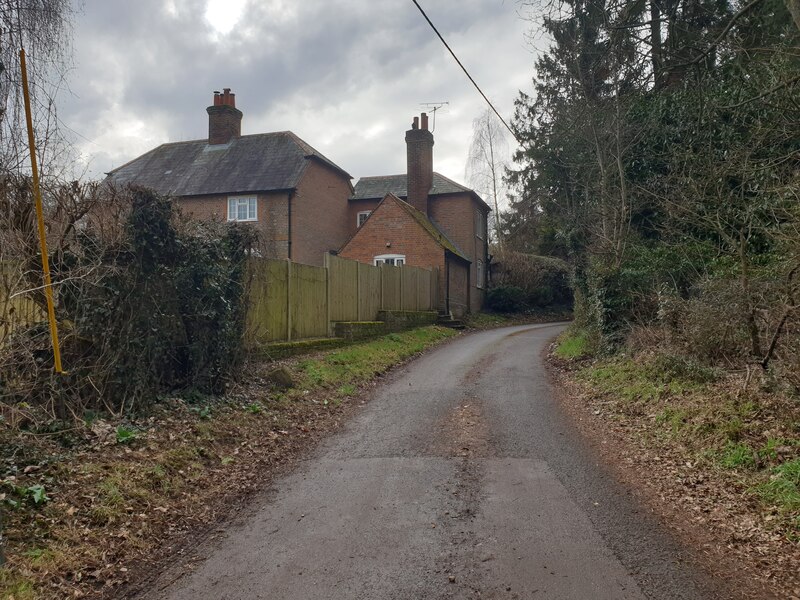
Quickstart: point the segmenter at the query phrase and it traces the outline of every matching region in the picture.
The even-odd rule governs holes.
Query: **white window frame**
[[[376,267],[381,264],[388,264],[396,266],[402,266],[406,264],[406,259],[405,255],[397,254],[386,254],[382,255],[374,256],[373,263]],[[400,264],[397,263],[400,261]],[[393,261],[389,262],[386,261]]]
[[[357,228],[360,228],[366,220],[370,215],[372,211],[368,210],[369,211],[359,211],[357,214]],[[362,220],[362,216],[364,217],[363,222]]]
[[[228,197],[227,204],[227,220],[231,222],[254,222],[258,221],[258,201],[257,196],[236,196],[234,197]],[[239,218],[239,209],[246,205],[247,218]]]
[[[476,287],[482,289],[484,286],[484,263],[482,259],[478,259],[476,263]]]

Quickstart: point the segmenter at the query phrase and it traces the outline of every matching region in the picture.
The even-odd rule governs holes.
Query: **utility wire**
[[[447,49],[462,70],[492,110],[515,139],[519,145],[523,144],[484,93],[453,51],[420,5],[417,0],[411,0]]]

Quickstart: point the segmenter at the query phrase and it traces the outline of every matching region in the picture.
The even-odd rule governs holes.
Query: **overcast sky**
[[[96,177],[164,142],[205,138],[207,134],[207,108],[215,90],[230,87],[243,114],[242,134],[291,130],[355,177],[405,172],[404,132],[425,102],[450,102],[436,117],[434,169],[462,182],[473,120],[486,106],[410,0],[86,0],[75,18],[75,68],[69,76],[70,92],[59,96],[60,118],[72,131],[89,176]],[[519,17],[516,0],[420,0],[421,5],[504,117],[510,119],[519,89],[530,91],[534,55],[524,36],[530,24]]]

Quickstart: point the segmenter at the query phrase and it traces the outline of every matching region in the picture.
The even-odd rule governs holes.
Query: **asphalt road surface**
[[[255,499],[249,516],[204,550],[206,558],[181,578],[166,572],[145,597],[175,600],[224,599],[452,599],[493,598],[603,600],[727,598],[714,582],[689,565],[686,554],[597,462],[555,402],[541,359],[543,349],[563,325],[535,325],[498,329],[464,336],[409,363],[375,391],[367,406],[292,473],[275,481],[272,490]]]

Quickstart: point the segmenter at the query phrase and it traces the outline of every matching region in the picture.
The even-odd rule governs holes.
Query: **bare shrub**
[[[48,239],[64,364],[68,372],[61,377],[54,374],[48,326],[43,320],[44,308],[37,240],[33,232],[33,214],[21,208],[31,203],[28,181],[8,179],[0,205],[3,209],[3,263],[0,308],[8,311],[11,302],[25,302],[38,308],[38,319],[17,320],[0,342],[0,403],[36,405],[56,417],[81,416],[86,408],[107,410],[119,414],[149,406],[163,390],[190,386],[210,393],[220,392],[240,356],[246,291],[245,268],[248,254],[255,242],[252,230],[246,227],[187,221],[174,211],[169,200],[144,189],[131,188],[120,190],[98,184],[53,186],[47,193]]]
[[[506,251],[498,254],[496,258],[497,268],[493,268],[492,277],[492,287],[512,287],[522,289],[522,298],[525,303],[531,306],[566,305],[572,303],[571,269],[566,262],[556,258],[540,256],[511,251]]]

